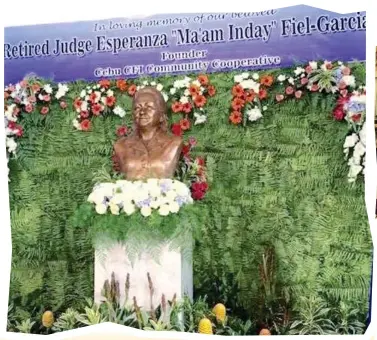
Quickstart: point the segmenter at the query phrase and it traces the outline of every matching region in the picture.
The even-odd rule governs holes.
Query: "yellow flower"
[[[211,321],[207,318],[202,318],[199,323],[198,329],[200,334],[213,334],[212,325]]]
[[[219,303],[218,304],[217,303],[213,309],[213,313],[215,314],[217,321],[219,321],[224,322],[226,317],[226,308],[223,304]]]
[[[262,329],[259,334],[259,335],[266,336],[271,335],[270,331],[267,329]]]
[[[51,328],[54,322],[54,316],[52,312],[50,311],[45,311],[42,317],[42,323],[45,328]]]

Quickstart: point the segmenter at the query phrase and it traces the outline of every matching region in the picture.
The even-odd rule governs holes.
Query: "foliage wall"
[[[347,131],[347,126],[332,119],[331,113],[335,105],[335,95],[310,94],[299,101],[292,100],[276,104],[271,100],[270,112],[265,114],[263,119],[247,127],[229,125],[228,119],[234,73],[210,75],[211,83],[216,86],[217,94],[208,102],[208,124],[193,127],[191,135],[198,139],[197,152],[207,157],[211,189],[205,199],[205,205],[209,218],[202,230],[194,251],[194,275],[196,295],[208,295],[211,302],[222,301],[242,315],[250,315],[264,303],[260,298],[265,278],[262,263],[268,249],[274,249],[276,270],[271,271],[275,284],[271,286],[271,294],[280,295],[289,305],[299,296],[315,295],[330,301],[340,300],[353,305],[358,304],[366,315],[370,280],[372,244],[364,201],[364,186],[362,177],[352,184],[347,183],[348,167],[343,155],[342,147]],[[115,130],[120,124],[120,117],[95,118],[91,132],[76,131],[72,126],[72,119],[76,116],[71,104],[87,84],[76,83],[70,85],[67,111],[62,111],[58,104],[51,109],[57,111],[44,117],[37,113],[27,116],[24,125],[25,135],[20,140],[18,159],[10,161],[10,192],[13,254],[10,297],[20,313],[28,314],[47,309],[56,311],[80,304],[85,298],[93,296],[93,250],[85,232],[74,229],[69,222],[77,206],[85,201],[93,186],[92,178],[104,166],[111,166],[112,143],[116,140]],[[130,112],[131,99],[127,95],[117,100]],[[358,65],[353,72],[359,79],[364,77],[364,65]],[[174,78],[159,78],[162,84],[171,84]]]

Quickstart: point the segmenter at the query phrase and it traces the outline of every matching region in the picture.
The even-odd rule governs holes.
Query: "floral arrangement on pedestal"
[[[349,169],[348,178],[349,182],[354,182],[359,174],[363,173],[365,158],[365,111],[366,93],[364,84],[356,84],[355,76],[351,74],[351,68],[339,61],[334,63],[326,60],[322,62],[312,61],[302,67],[296,67],[291,73],[274,75],[266,73],[262,74],[245,72],[235,76],[232,91],[232,99],[229,120],[232,124],[246,126],[263,118],[263,112],[267,110],[266,102],[270,94],[274,97],[275,101],[279,103],[287,99],[300,100],[308,93],[317,93],[332,94],[338,97],[336,106],[333,112],[333,119],[340,121],[346,121],[349,126],[349,131],[344,144],[344,151],[348,160]],[[354,150],[350,158],[350,149]]]

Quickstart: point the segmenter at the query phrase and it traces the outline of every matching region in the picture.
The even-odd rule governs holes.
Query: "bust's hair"
[[[167,106],[164,98],[161,92],[154,87],[149,86],[140,89],[136,92],[133,98],[132,105],[132,111],[134,111],[135,105],[137,100],[140,95],[144,94],[148,94],[152,96],[156,102],[157,106],[156,110],[160,115],[161,120],[160,127],[160,131],[167,132],[168,130],[168,124],[166,114]],[[135,122],[133,126],[133,130],[136,134],[138,129],[138,128]]]

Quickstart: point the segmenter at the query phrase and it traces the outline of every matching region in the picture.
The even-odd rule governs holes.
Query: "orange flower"
[[[210,85],[209,87],[208,85],[208,95],[212,97],[216,94],[216,88],[214,86]]]
[[[229,118],[232,123],[236,125],[240,124],[242,121],[242,116],[241,112],[237,111],[233,111]]]
[[[196,85],[192,84],[191,86],[190,84],[189,91],[191,96],[194,97],[198,95],[199,95],[200,88]]]
[[[241,85],[234,85],[232,89],[232,93],[234,97],[242,97],[244,95],[244,91]]]
[[[199,74],[198,79],[201,85],[207,85],[209,82],[208,76],[204,75],[200,75]]]
[[[183,112],[188,114],[189,113],[190,113],[192,109],[192,105],[189,103],[185,103],[184,105],[183,103],[182,110]]]
[[[114,106],[115,102],[116,102],[116,98],[114,96],[110,96],[106,98],[106,105],[110,107]]]
[[[91,127],[91,123],[88,119],[84,119],[86,120],[83,120],[80,124],[81,129],[84,131],[88,131]]]
[[[197,107],[202,107],[204,106],[206,102],[206,98],[202,95],[199,95],[194,98],[194,102]]]
[[[259,92],[258,97],[259,95],[259,99],[266,99],[267,97],[267,91],[264,89],[260,89]]]
[[[97,94],[94,92],[92,92],[89,97],[89,101],[92,103],[96,103],[95,102],[97,98]]]
[[[251,91],[247,91],[246,94],[245,98],[246,102],[252,102],[255,98],[255,93],[252,89]]]
[[[245,101],[240,98],[234,98],[234,100],[232,102],[232,106],[233,110],[238,111],[240,111],[243,106],[244,106],[245,102]]]
[[[273,84],[273,77],[270,75],[264,75],[266,76],[262,76],[260,82],[263,85],[269,87]]]
[[[190,122],[189,120],[185,118],[186,119],[181,119],[180,121],[180,125],[182,130],[185,131],[189,129],[190,129]]]
[[[127,89],[127,85],[126,81],[122,79],[118,79],[116,83],[117,88],[121,89],[119,90],[122,91],[126,91]]]
[[[181,112],[182,110],[182,103],[180,102],[175,102],[171,105],[173,106],[171,107],[173,112],[176,113]]]
[[[128,89],[128,93],[131,97],[132,96],[136,93],[137,88],[135,84],[132,84]]]
[[[110,87],[110,85],[111,85],[109,80],[105,79],[101,80],[100,79],[99,84],[100,86],[106,89]]]

